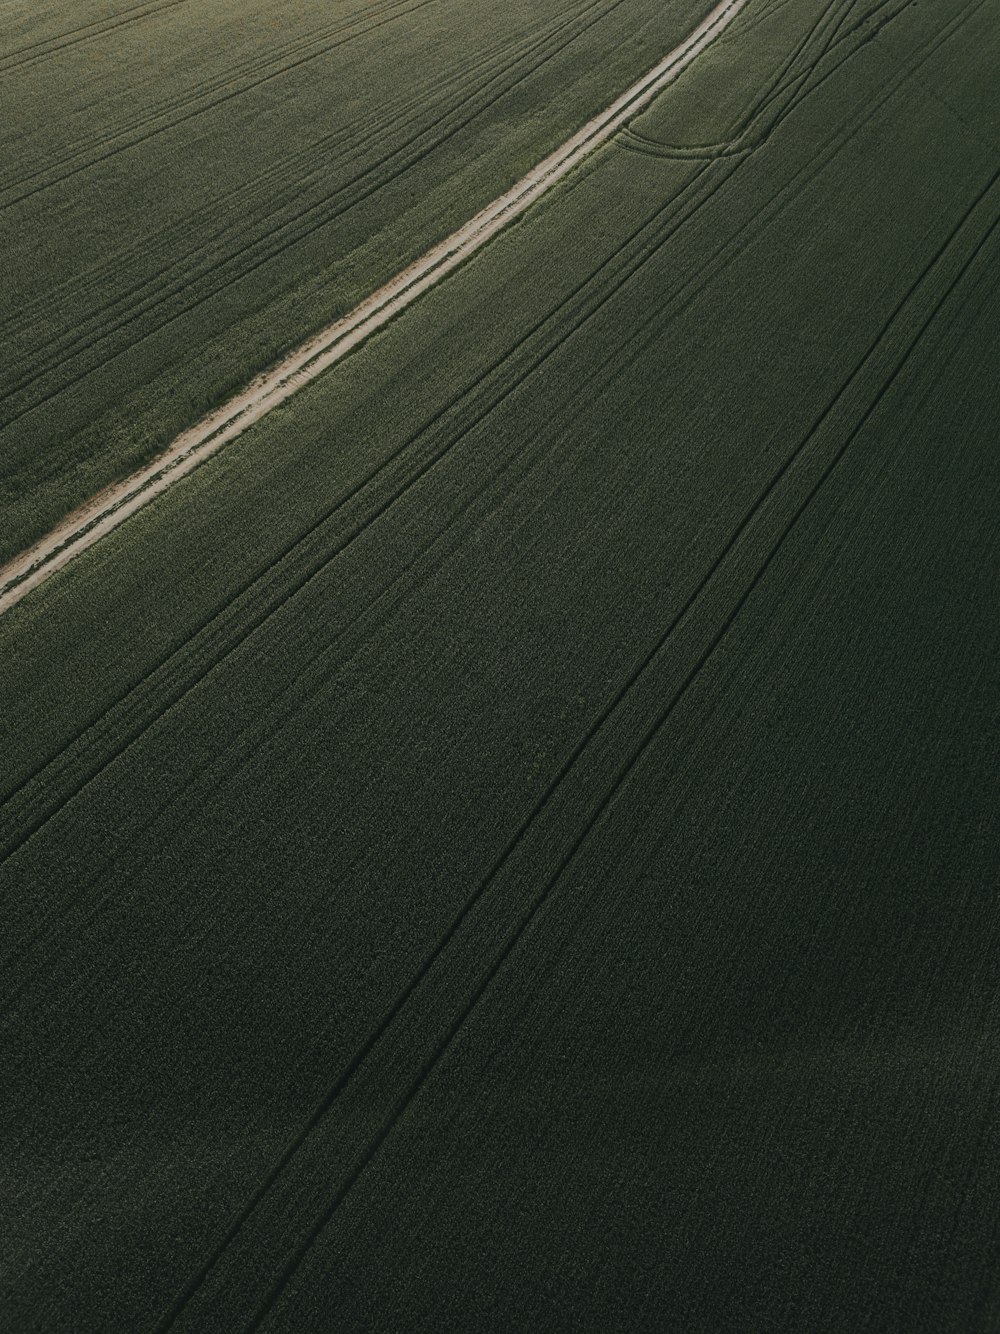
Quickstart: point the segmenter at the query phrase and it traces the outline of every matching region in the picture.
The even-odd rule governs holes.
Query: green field
[[[0,1325],[15,1331],[837,1331],[992,1331],[1000,1327],[1000,1132],[997,1041],[1000,704],[1000,2],[990,0],[755,0],[648,110],[455,276],[0,618],[0,829],[3,1272]],[[9,507],[17,540],[352,300],[490,198],[694,27],[702,9],[622,3],[541,68],[484,122],[391,176],[334,235],[233,280],[181,317],[131,315],[82,379],[60,362],[50,402],[10,428]],[[57,105],[46,64],[22,66],[20,167],[75,146],[112,132],[271,60],[341,22],[375,23],[384,6],[256,5],[252,35],[230,3],[143,5],[164,35],[189,24],[177,69],[135,25],[94,40],[138,45],[157,75],[116,104],[87,57]],[[403,142],[403,103],[430,117],[481,94],[492,69],[587,7],[460,5],[414,8],[346,62],[360,110],[337,120]],[[201,181],[181,139],[127,150],[147,187],[225,200],[226,256],[255,245],[310,172],[330,93],[312,73],[270,122],[213,119],[233,175]],[[64,280],[84,311],[53,300],[65,338],[137,291],[136,271],[104,251],[94,193],[67,179],[29,207],[78,209],[91,219],[86,263],[51,228],[32,262],[28,211],[13,270],[26,364],[57,345],[36,304]],[[65,6],[23,9],[22,49],[68,27]],[[363,160],[354,140],[331,141],[322,198]],[[145,281],[191,261],[164,222]],[[258,147],[270,181],[244,214],[245,157]],[[92,3],[73,25],[132,12]],[[278,142],[303,150],[286,178]]]
[[[3,84],[0,229],[5,265],[0,331],[0,562],[18,551],[104,485],[131,471],[223,398],[335,318],[486,204],[677,43],[702,15],[694,0],[518,0],[498,6],[483,0],[301,0],[148,0],[143,4],[49,1],[14,5],[15,17],[0,33],[0,78]]]

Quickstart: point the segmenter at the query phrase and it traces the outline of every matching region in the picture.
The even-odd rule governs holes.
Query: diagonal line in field
[[[512,187],[445,240],[407,267],[343,318],[326,328],[226,403],[180,435],[164,453],[120,483],[108,487],[60,523],[44,538],[0,569],[0,614],[10,609],[35,588],[210,456],[354,349],[462,263],[563,178],[670,84],[747,4],[749,0],[721,0],[678,47]]]

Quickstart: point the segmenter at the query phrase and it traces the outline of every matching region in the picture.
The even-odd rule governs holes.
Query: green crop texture
[[[136,468],[205,412],[362,298],[489,202],[683,38],[701,15],[695,0],[511,0],[348,0],[152,0],[136,5],[47,0],[0,29],[0,240],[4,261],[0,340],[0,561],[22,548],[101,487]]]
[[[360,1332],[983,1334],[1000,1329],[1000,941],[1000,0],[754,0],[656,101],[510,228],[376,335],[0,617],[2,1328],[13,1331]],[[689,32],[709,4],[321,5],[154,3],[22,6],[10,134],[23,201],[12,206],[9,323],[18,326],[3,404],[30,404],[3,437],[10,532],[23,539],[469,216]],[[368,168],[379,188],[341,215],[337,198]],[[440,144],[419,160],[401,146],[440,117]],[[270,254],[271,227],[300,237]]]

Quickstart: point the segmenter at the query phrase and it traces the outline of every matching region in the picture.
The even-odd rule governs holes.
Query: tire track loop
[[[280,1273],[246,1332],[250,1334],[259,1329],[330,1220],[433,1073],[551,894],[609,810],[630,777],[770,569],[783,544],[892,387],[934,319],[995,232],[1000,216],[995,216],[933,306],[861,418],[833,454],[781,530],[764,559],[676,691],[643,734],[638,745],[614,775],[609,789],[539,892],[531,900],[473,993],[448,1027],[445,1038],[425,1060],[319,1218],[315,1220]],[[545,798],[519,830],[492,872],[466,903],[449,932],[450,940],[505,865],[590,741],[611,717],[623,698],[651,664],[668,637],[693,608],[708,583],[798,457],[813,438],[856,376],[852,376],[752,507],[708,576],[696,589],[659,643],[588,736]],[[950,248],[974,212],[993,190],[1000,175],[997,171],[896,308],[863,361],[864,366],[917,291]],[[418,975],[422,980],[441,951],[436,949],[430,964]],[[337,1097],[336,1092],[329,1099],[323,1115]],[[408,998],[416,988],[412,983],[406,994]],[[349,1076],[337,1090],[345,1089]],[[360,1063],[353,1063],[352,1075]]]
[[[838,60],[825,60],[825,56],[840,52],[862,22],[848,34],[832,43],[822,58],[825,62],[822,72],[812,69],[798,74],[770,98],[768,105],[734,130],[731,137],[716,144],[683,146],[667,144],[644,135],[631,128],[622,131],[615,141],[625,149],[647,156],[663,158],[671,161],[682,160],[717,159],[749,154],[760,148],[783,123],[786,116],[819,90],[841,68],[917,0],[900,0],[897,9],[883,18],[876,26],[861,34],[856,42],[840,53]],[[769,116],[765,113],[783,98],[785,103]]]
[[[813,160],[787,183],[760,212],[717,247],[694,276],[672,294],[671,317],[684,312],[712,280],[731,260],[730,250],[739,243],[739,254],[770,221],[801,193],[837,153],[867,127],[879,110],[891,100],[946,41],[950,40],[988,0],[970,0],[964,10],[921,48],[912,63],[885,84],[879,95],[844,133],[837,132],[819,148]],[[651,337],[644,342],[635,342],[635,356],[642,356],[659,326],[659,314],[654,314],[641,326],[636,327],[636,340],[644,331],[650,331]],[[782,124],[794,108],[785,108],[770,134]],[[730,160],[739,163],[745,159],[741,157]]]
[[[217,260],[204,262],[195,273],[189,270],[164,291],[152,296],[132,313],[85,342],[74,357],[97,348],[115,333],[129,333],[127,344],[96,363],[65,377],[56,387],[38,394],[28,403],[8,412],[0,423],[0,429],[6,429],[99,370],[104,370],[117,356],[133,350],[238,281],[242,281],[292,247],[305,240],[381,190],[388,182],[414,167],[540,70],[587,30],[627,0],[593,0],[590,9],[605,5],[604,10],[533,66],[428,143],[418,147],[420,141],[476,99],[476,93],[444,113],[415,136],[325,198],[261,234],[250,245]],[[147,314],[165,305],[173,296],[183,296],[195,284],[230,267],[237,267],[235,276],[224,275],[206,292],[200,292],[143,334],[130,328],[137,314]],[[43,376],[63,369],[65,361],[36,370],[2,393],[0,402],[8,401],[37,385]],[[385,177],[374,174],[408,149],[413,150]],[[330,213],[323,210],[335,200],[346,194],[355,186],[359,188]],[[516,68],[518,60],[487,81],[485,89]],[[271,242],[275,243],[261,255],[252,254]],[[297,229],[290,240],[282,234],[293,227]]]
[[[155,326],[153,332],[158,332],[173,320],[192,311],[236,281],[243,278],[376,193],[441,146],[483,112],[539,70],[548,59],[555,58],[575,39],[573,35],[536,65],[530,66],[517,81],[502,91],[455,128],[450,128],[429,146],[384,176],[376,176],[374,182],[353,194],[348,192],[419,142],[421,138],[476,99],[499,78],[513,71],[573,23],[561,23],[557,29],[525,44],[513,60],[504,65],[483,84],[477,84],[459,103],[445,106],[431,123],[422,125],[407,139],[391,147],[385,155],[326,195],[294,213],[291,218],[281,219],[238,249],[224,249],[220,258],[214,257],[209,246],[242,229],[241,222],[219,230],[204,244],[150,275],[138,288],[99,307],[89,319],[97,328],[70,332],[57,346],[58,352],[44,366],[29,365],[21,379],[4,388],[0,402],[6,401],[36,384],[42,377],[59,371],[71,357],[96,349],[114,333],[127,332],[138,317],[166,305],[171,297],[188,292],[194,284],[230,265],[239,271],[190,301],[167,320]],[[297,201],[307,180],[324,180],[332,163],[326,162],[298,181],[289,182],[290,199]],[[240,267],[238,262],[272,239],[281,237],[281,243],[247,267]],[[9,418],[4,426],[33,410],[62,391],[59,387]],[[295,233],[289,243],[281,234],[304,220],[316,219],[315,226],[310,221],[305,232]],[[378,138],[391,142],[399,127],[398,122],[388,122]],[[342,156],[349,160],[355,156],[356,143],[348,143]],[[322,211],[346,194],[347,201],[329,213]],[[110,325],[99,321],[111,310],[118,312]],[[592,0],[587,9],[607,5],[607,0]],[[165,290],[162,281],[172,273],[176,273]],[[192,261],[200,252],[204,257],[198,267]],[[625,0],[612,0],[612,9]],[[149,293],[136,301],[137,294]],[[418,125],[416,117],[408,124]],[[102,360],[98,370],[108,363]],[[80,376],[68,382],[76,383]]]
[[[616,141],[623,148],[649,156],[677,160],[716,159],[756,151],[782,124],[786,116],[821,88],[837,71],[906,10],[916,0],[878,0],[876,11],[895,2],[897,7],[867,31],[862,32],[857,41],[843,52],[841,48],[872,19],[869,13],[845,33],[829,42],[810,67],[774,88],[749,113],[745,113],[722,141],[711,145],[680,146],[662,143],[628,127],[617,136]],[[841,51],[839,60],[828,58]]]
[[[733,139],[746,132],[748,126],[756,112],[765,108],[775,87],[780,84],[787,69],[791,67],[808,40],[811,32],[822,23],[829,14],[845,2],[844,0],[828,0],[827,4],[820,12],[810,30],[805,33],[752,102],[749,108],[742,114],[735,127],[724,137],[728,140]],[[628,135],[643,138],[628,126],[619,135],[619,142],[628,142]],[[731,44],[734,39],[734,32],[730,29],[721,36],[720,40],[728,40]],[[747,31],[746,15],[741,32],[735,35],[737,41]],[[854,0],[845,0],[848,4],[854,3]],[[761,16],[757,16],[757,22],[761,22]]]
[[[788,87],[788,74],[806,53],[811,43],[827,24],[834,23],[834,34],[839,26],[838,13],[842,16],[857,4],[860,0],[829,0],[807,27],[793,46],[776,68],[747,112],[743,113],[734,126],[723,138],[728,141],[745,134],[756,116],[763,114],[769,107],[776,93],[780,93]],[[763,22],[766,15],[757,13],[752,24],[748,21],[750,16],[745,16],[740,33],[729,30],[719,39],[732,45],[737,44],[747,31]],[[821,50],[819,58],[826,54],[826,50]],[[805,73],[813,72],[814,64]],[[775,10],[780,9],[782,5],[776,5]]]
[[[751,242],[760,226],[767,225],[778,210],[797,196],[847,140],[836,134],[828,142],[826,149],[817,152],[808,170],[799,173],[775,198],[766,210],[757,215],[714,252],[699,272],[686,285],[669,296],[657,317],[636,329],[635,339],[652,325],[654,330],[662,324],[661,314],[676,316],[671,304],[687,291],[687,298],[681,310],[704,288],[704,282],[694,283],[699,274],[712,276],[719,266],[717,259],[728,251],[733,259]],[[261,579],[266,579],[276,564],[286,558],[301,542],[310,537],[337,512],[342,505],[353,499],[363,488],[379,478],[382,472],[466,399],[475,393],[518,352],[519,348],[491,365],[473,386],[455,396],[414,435],[406,439],[392,455],[358,483],[345,498],[326,511],[306,532],[282,550],[271,567],[249,581],[219,610],[214,611],[207,620],[199,625],[177,653],[187,648],[187,644],[208,627],[220,613],[229,609],[240,598],[254,589]],[[462,418],[451,436],[446,438],[442,454],[467,433],[482,422],[491,410],[514,390],[556,350],[562,341],[573,334],[588,318],[605,304],[606,297],[580,320],[573,323],[566,334],[541,359],[529,362],[527,368],[482,411],[470,419]],[[4,801],[7,808],[15,798],[41,779],[50,766],[57,762],[68,746],[83,742],[90,753],[95,749],[94,738],[88,735],[99,720],[126,701],[136,690],[159,671],[158,667],[95,719],[88,721],[62,751],[24,780]],[[665,210],[660,210],[633,232],[596,272],[574,288],[564,302],[525,334],[525,342],[562,314],[563,310],[587,288],[594,278],[602,274],[626,248],[636,242],[643,232],[666,211],[669,218],[676,201],[670,201]],[[339,548],[309,569],[304,579],[297,581],[292,590],[275,605],[265,610],[234,643],[212,658],[202,674],[206,674],[217,666],[251,634],[288,601],[345,548]],[[8,838],[17,830],[14,841],[6,841],[3,858],[11,856],[32,837],[63,804],[80,793],[90,780],[108,767],[103,763],[80,787],[76,788],[38,823],[29,826],[23,811],[7,822],[10,827]],[[627,281],[651,255],[696,213],[705,199],[697,199],[693,208],[682,216],[663,235],[655,234],[649,247],[641,251],[636,264],[627,268],[619,282]],[[605,383],[632,362],[635,357],[624,358],[625,344],[606,369],[604,376],[594,382],[591,392],[582,402],[571,421],[583,414],[602,390]],[[930,49],[885,89],[885,96],[865,112],[852,129],[851,134],[857,133],[894,92],[938,46],[936,39]],[[111,763],[166,711],[162,710],[143,726],[140,732],[131,735],[106,763]],[[192,679],[166,707],[171,707],[199,683]],[[704,174],[700,172],[681,194],[695,187]],[[642,355],[647,345],[644,341],[637,349],[636,356]],[[713,191],[725,180],[712,184]],[[379,508],[376,517],[385,511]],[[744,245],[735,247],[741,239]],[[790,190],[797,181],[797,189]],[[413,480],[419,481],[422,473]],[[979,5],[986,0],[976,0]]]
[[[353,19],[332,29],[332,33],[349,32],[348,36],[313,51],[307,50],[251,83],[240,86],[159,126],[154,124],[172,111],[190,105],[210,94],[202,93],[183,99],[133,126],[112,136],[119,139],[128,134],[125,142],[111,146],[64,172],[11,197],[0,200],[0,214],[122,153],[143,144],[167,130],[171,130],[324,56],[334,49],[368,35],[416,10],[437,2],[429,0],[391,0],[385,6],[376,10],[377,21],[371,22],[360,31],[351,32],[359,20]],[[4,194],[73,162],[74,157],[68,156],[1,187]],[[234,77],[217,84],[219,89],[237,81]],[[304,39],[300,46],[312,46],[314,41]],[[261,68],[274,64],[274,60],[262,62]],[[137,128],[148,132],[135,134]]]
[[[115,30],[191,2],[188,0],[162,0],[158,3],[152,4],[145,2],[114,15],[111,21],[99,20],[0,55],[0,74],[4,74],[42,60],[85,42],[98,39]]]

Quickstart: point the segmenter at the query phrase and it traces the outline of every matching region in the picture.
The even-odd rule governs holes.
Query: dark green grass
[[[995,1321],[995,1100],[991,1051],[997,838],[991,780],[996,748],[996,397],[998,221],[995,6],[907,7],[871,42],[814,51],[810,77],[746,155],[700,163],[610,147],[554,199],[353,357],[0,621],[6,783],[1,878],[9,933],[4,972],[9,1324],[38,1329],[991,1329]]]
[[[984,442],[1000,396],[980,381],[982,358],[996,359],[1000,295],[988,274],[1000,251],[995,232],[941,311],[941,336],[925,335],[890,394],[831,466],[694,681],[664,680],[654,733],[632,751],[628,775],[572,857],[554,865],[548,894],[461,1028],[411,1067],[420,1090],[402,1118],[391,1066],[381,1096],[390,1134],[356,1183],[344,1172],[338,1210],[327,1186],[326,1215],[266,1328],[689,1329],[992,1330],[997,1320],[997,1074],[994,1060],[997,849],[995,785],[998,624],[994,547],[1000,459]],[[329,1116],[329,1147],[304,1168],[321,1171],[354,1123],[371,1136],[369,1106]]]
[[[0,328],[0,559],[24,546],[103,485],[138,465],[213,405],[342,313],[491,200],[682,38],[701,14],[691,0],[575,0],[495,5],[444,0],[381,0],[377,3],[235,4],[228,0],[189,0],[143,7],[127,22],[110,23],[103,5],[73,15],[79,38],[46,43],[43,13],[34,48],[12,33],[0,58],[5,96],[0,222],[5,272]]]

